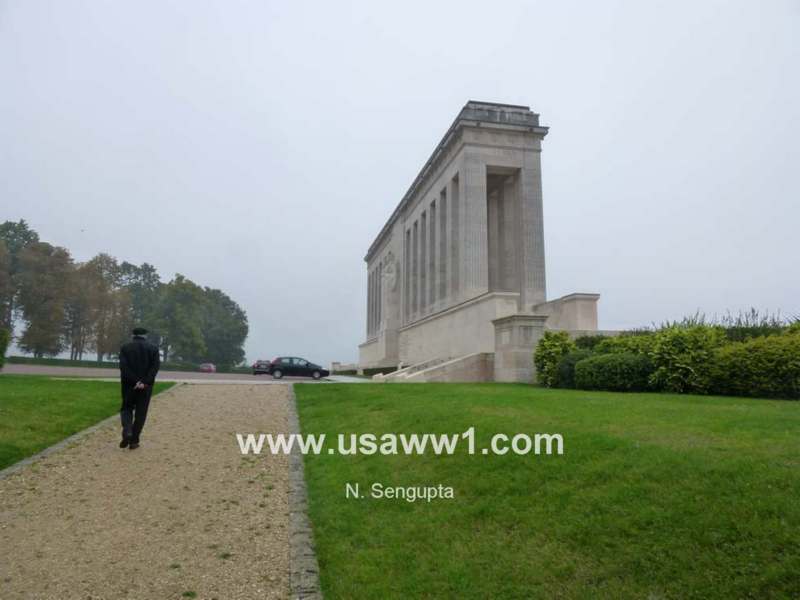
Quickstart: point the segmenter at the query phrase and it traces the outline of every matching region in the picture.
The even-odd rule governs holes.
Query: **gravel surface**
[[[183,385],[153,398],[139,450],[118,449],[119,430],[116,425],[97,430],[70,447],[49,456],[0,481],[0,597],[4,599],[179,599],[184,598],[217,599],[285,598],[289,596],[288,491],[288,457],[267,455],[242,457],[234,433],[287,432],[288,386]]]

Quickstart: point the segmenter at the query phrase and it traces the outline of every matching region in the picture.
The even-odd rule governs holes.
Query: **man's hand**
[[[135,390],[142,390],[146,388],[147,386],[143,383],[141,381],[137,381],[134,387]]]

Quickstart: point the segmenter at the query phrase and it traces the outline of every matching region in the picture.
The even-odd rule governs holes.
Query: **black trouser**
[[[146,419],[153,387],[149,386],[141,390],[134,389],[133,385],[122,384],[122,404],[120,412],[123,439],[124,438],[134,443],[139,443],[139,438]]]

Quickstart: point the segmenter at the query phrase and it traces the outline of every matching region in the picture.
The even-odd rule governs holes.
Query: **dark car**
[[[252,365],[253,371],[253,375],[265,374],[269,374],[271,371],[271,362],[266,360],[258,360]]]
[[[304,376],[318,379],[329,376],[330,372],[320,366],[298,357],[278,357],[272,361],[269,368],[269,372],[275,379],[279,379],[285,376]]]

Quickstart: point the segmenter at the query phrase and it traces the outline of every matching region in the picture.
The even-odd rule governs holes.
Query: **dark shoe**
[[[131,441],[127,438],[123,437],[124,438],[120,441],[119,446],[121,448],[125,448],[129,446],[130,442]]]
[[[140,444],[137,442],[130,442],[129,447],[130,450],[134,450],[138,448]]]

